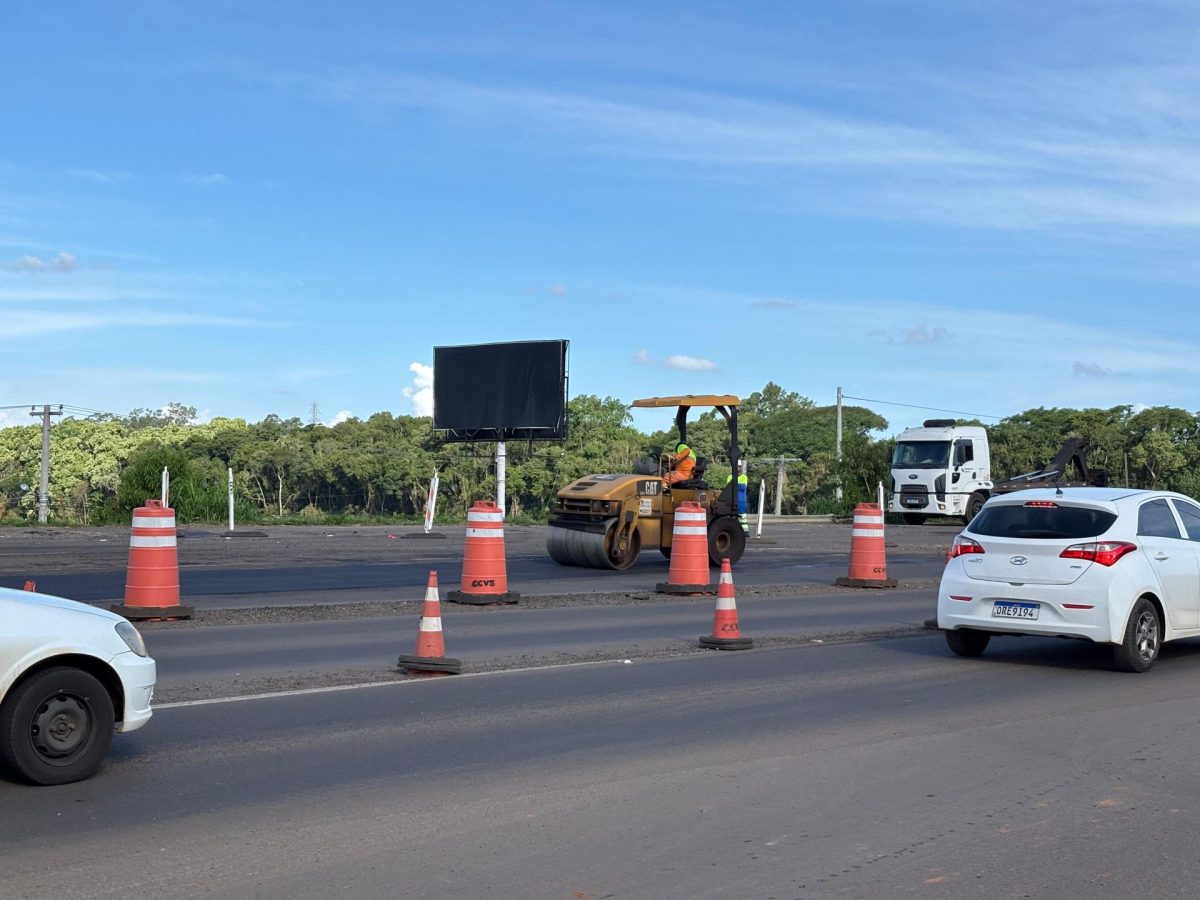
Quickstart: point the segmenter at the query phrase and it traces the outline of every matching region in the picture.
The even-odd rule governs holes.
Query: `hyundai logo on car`
[[[1022,566],[1026,564],[1028,560],[1025,556],[1014,556],[1009,559],[1012,565],[1018,566]]]

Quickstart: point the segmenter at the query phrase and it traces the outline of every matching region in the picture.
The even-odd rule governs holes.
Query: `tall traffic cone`
[[[193,607],[181,605],[177,551],[175,511],[156,499],[149,499],[143,507],[136,508],[133,513],[124,604],[112,604],[109,609],[129,619],[188,619],[194,615]]]
[[[476,501],[468,512],[463,565],[460,590],[447,592],[448,602],[479,605],[492,604],[514,604],[519,602],[520,593],[508,591],[506,569],[503,523],[504,516],[498,505],[491,501]]]
[[[656,584],[655,592],[674,594],[711,594],[715,591],[710,584],[707,526],[707,513],[702,505],[693,501],[685,501],[675,508],[670,557],[668,582]]]
[[[699,647],[710,649],[732,650],[749,649],[754,645],[752,639],[741,635],[738,619],[731,566],[727,558],[723,557],[717,592],[717,602],[714,617],[713,631],[711,636],[700,636]]]
[[[445,657],[445,649],[441,623],[437,575],[436,570],[431,570],[428,577],[422,615],[420,620],[415,655],[399,655],[398,666],[414,674],[459,674],[462,670],[462,660]]]
[[[897,580],[887,578],[883,512],[877,503],[860,503],[855,507],[851,536],[851,547],[848,576],[837,578],[835,584],[841,586],[876,588],[896,588]]]

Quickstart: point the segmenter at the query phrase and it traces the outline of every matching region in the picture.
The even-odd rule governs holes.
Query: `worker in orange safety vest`
[[[692,477],[696,463],[694,455],[686,443],[681,442],[677,444],[675,453],[670,459],[671,471],[667,472],[663,477],[664,482],[668,485],[687,480]]]

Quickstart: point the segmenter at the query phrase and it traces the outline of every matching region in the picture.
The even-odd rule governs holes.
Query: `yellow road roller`
[[[738,398],[730,395],[689,395],[635,400],[632,407],[645,408],[677,407],[676,424],[679,441],[687,443],[687,413],[694,407],[715,408],[725,420],[730,432],[730,461],[732,477],[726,485],[723,470],[712,478],[716,488],[707,481],[707,460],[699,457],[691,479],[668,485],[658,476],[656,463],[636,467],[649,470],[632,474],[594,474],[578,479],[558,492],[548,531],[547,550],[555,561],[564,565],[623,570],[633,565],[643,547],[658,549],[665,556],[670,556],[675,510],[680,503],[694,500],[706,509],[709,560],[716,567],[724,557],[735,565],[744,553],[746,538],[737,516],[737,467],[740,456],[737,423]]]

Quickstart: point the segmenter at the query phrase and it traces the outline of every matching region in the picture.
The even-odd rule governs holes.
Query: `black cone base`
[[[444,598],[449,602],[472,605],[484,605],[517,604],[520,598],[519,592],[507,592],[500,594],[470,594],[459,591],[449,591]]]
[[[861,588],[893,588],[897,586],[897,580],[888,578],[882,579],[860,579],[845,577],[838,577],[835,582],[836,586],[841,586]]]
[[[398,659],[398,666],[412,673],[460,674],[462,670],[462,660],[443,657],[423,657],[408,655],[401,655]]]
[[[669,583],[658,583],[654,591],[658,593],[677,594],[716,594],[717,590],[717,584],[674,584]]]
[[[699,647],[707,649],[732,650],[751,649],[753,645],[753,641],[750,637],[730,638],[722,638],[710,636],[701,636],[699,639]]]
[[[130,620],[159,619],[191,619],[194,614],[194,607],[177,605],[161,607],[129,606],[122,604],[111,604],[109,610]]]

